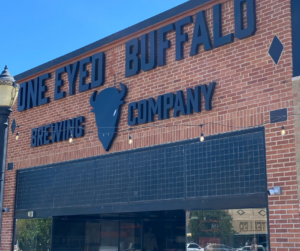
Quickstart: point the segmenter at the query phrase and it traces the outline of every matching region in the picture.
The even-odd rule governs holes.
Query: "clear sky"
[[[0,70],[2,70],[7,63],[11,75],[16,75],[89,44],[114,33],[137,23],[160,13],[187,1],[187,0],[87,0],[14,0],[1,3],[1,11],[0,18],[1,22],[0,45]]]

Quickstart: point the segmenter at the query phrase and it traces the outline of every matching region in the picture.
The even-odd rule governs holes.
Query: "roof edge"
[[[173,8],[159,14],[129,27],[103,38],[88,45],[71,52],[52,60],[31,69],[19,74],[14,77],[16,81],[21,80],[27,78],[32,75],[36,74],[47,69],[55,66],[69,60],[108,44],[137,32],[148,27],[159,23],[165,20],[181,14],[182,13],[190,10],[196,7],[198,7],[213,0],[190,0],[186,2]]]

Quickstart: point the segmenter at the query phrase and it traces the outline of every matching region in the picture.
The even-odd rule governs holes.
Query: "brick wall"
[[[193,57],[189,56],[191,41],[184,45],[184,60],[175,61],[175,32],[171,32],[166,37],[172,41],[172,47],[167,52],[167,65],[129,78],[125,78],[125,42],[183,17],[181,16],[157,25],[81,57],[82,58],[104,50],[106,57],[106,83],[99,90],[113,86],[113,76],[116,75],[116,81],[126,84],[128,88],[126,104],[146,98],[156,98],[158,95],[204,84],[208,84],[213,81],[217,83],[212,103],[213,110],[161,121],[156,120],[155,124],[165,125],[184,124],[198,125],[209,122],[216,122],[232,126],[246,128],[261,125],[269,122],[269,111],[287,107],[289,115],[294,113],[292,82],[292,57],[290,0],[257,0],[257,33],[252,37],[242,40],[235,39],[234,43],[205,52],[202,45],[199,54]],[[25,124],[20,129],[20,138],[17,142],[14,136],[9,133],[7,162],[14,162],[14,170],[6,172],[4,205],[12,210],[3,214],[3,224],[1,250],[6,251],[11,250],[16,170],[24,168],[65,161],[97,155],[107,154],[98,139],[94,117],[88,102],[94,89],[78,94],[78,78],[76,94],[53,102],[55,68],[47,70],[53,75],[46,83],[52,103],[21,112],[14,107],[10,122],[15,118],[18,124]],[[283,137],[280,133],[281,124],[265,124],[266,136],[268,188],[278,185],[283,187],[283,195],[270,197],[269,201],[270,231],[272,250],[300,250],[300,222],[295,147],[294,117],[290,115],[285,123],[287,134]],[[200,133],[199,127],[186,127],[182,126],[158,128],[141,128],[137,125],[131,133],[134,140],[132,145],[128,145],[128,132],[118,133],[109,153],[144,147],[198,137]],[[71,145],[66,141],[34,148],[30,147],[31,128],[75,117],[81,115],[86,117],[85,127],[87,131],[84,138],[77,138]],[[223,1],[223,35],[234,32],[233,0],[211,2],[185,14],[194,16],[200,9],[205,9],[210,32],[212,38],[212,5]],[[273,62],[267,52],[275,34],[284,44],[285,49],[277,67]],[[209,135],[237,130],[239,128],[210,125],[203,128],[204,134]],[[127,105],[123,105],[119,131],[127,128]],[[184,27],[191,40],[193,29],[192,24]],[[66,85],[61,89],[68,93],[67,73],[62,75]],[[76,61],[81,58],[77,58],[56,67],[58,68]],[[90,70],[91,66],[86,67]]]

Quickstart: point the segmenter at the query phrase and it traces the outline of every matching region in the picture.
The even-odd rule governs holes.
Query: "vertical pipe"
[[[187,210],[184,210],[185,216],[185,250],[187,251]]]
[[[145,219],[141,218],[141,250],[144,251],[143,245],[144,241],[143,230],[144,232],[144,220]]]
[[[4,106],[0,107],[0,173],[0,223],[0,249],[1,247],[1,243],[2,223],[2,216],[3,204],[4,188],[5,172],[6,158],[7,146],[8,126],[9,116],[11,112],[12,111],[10,107],[2,107]]]
[[[120,237],[121,225],[121,221],[119,217],[118,223],[119,221],[119,225],[118,229],[119,227],[118,232],[118,251],[120,251]]]
[[[53,249],[53,240],[54,226],[54,217],[50,217],[52,218],[51,230],[50,243],[50,251],[54,250]]]

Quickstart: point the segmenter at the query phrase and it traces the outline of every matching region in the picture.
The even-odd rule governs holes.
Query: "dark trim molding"
[[[39,166],[26,168],[18,170],[16,171],[19,173],[24,172],[31,171],[35,169],[40,169],[59,166],[63,164],[68,164],[77,163],[83,161],[89,161],[97,159],[116,156],[130,153],[146,151],[154,149],[158,149],[161,148],[174,146],[178,145],[182,145],[199,142],[199,138],[196,138],[192,139],[180,141],[165,144],[157,145],[149,147],[140,148],[132,150],[129,150],[113,153],[101,155],[85,158],[68,161],[55,163],[54,164],[50,164]],[[262,126],[258,127],[256,127],[248,129],[225,133],[208,136],[205,136],[205,141],[206,141],[230,137],[246,134],[264,131],[266,129]]]
[[[110,43],[114,41],[125,37],[148,27],[156,24],[172,17],[180,14],[196,7],[197,7],[202,5],[212,0],[190,0],[177,6],[162,13],[152,17],[143,21],[111,35],[97,41],[74,51],[55,59],[22,73],[15,76],[14,77],[16,81],[23,79],[42,71],[64,62],[78,56]]]
[[[291,4],[292,24],[292,41],[293,61],[293,77],[297,77],[300,76],[300,45],[299,47],[300,41],[300,31],[299,33],[300,25],[300,1],[298,0],[291,0]]]
[[[252,208],[264,208],[268,206],[267,201],[267,191],[266,193],[250,194],[246,195],[230,196],[208,197],[203,197],[194,199],[172,200],[131,203],[124,203],[109,205],[78,207],[71,207],[51,209],[42,209],[34,210],[35,214],[35,218],[43,218],[55,216],[81,215],[86,214],[94,214],[115,213],[138,212],[172,210],[204,210],[227,209]],[[27,215],[28,210],[20,210],[15,212],[15,218],[19,219],[22,218],[28,218]]]

